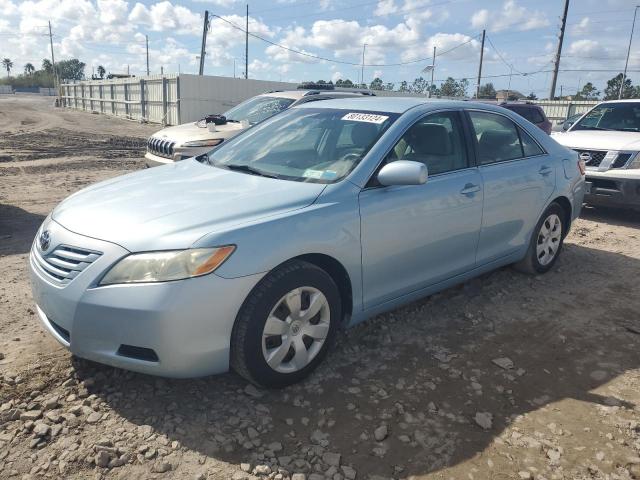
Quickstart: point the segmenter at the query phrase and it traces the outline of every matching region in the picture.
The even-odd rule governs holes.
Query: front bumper
[[[47,220],[47,227],[55,244],[74,245],[101,252],[101,256],[66,285],[59,285],[45,274],[34,258],[35,241],[30,258],[30,274],[33,295],[41,322],[58,341],[79,357],[122,368],[149,374],[171,377],[194,377],[225,372],[229,367],[230,339],[234,321],[241,305],[262,274],[232,279],[224,279],[214,274],[180,281],[140,284],[97,286],[96,281],[114,263],[129,252],[117,245],[72,233],[53,221]],[[157,356],[157,361],[149,359],[149,355],[138,354],[151,351]]]
[[[215,147],[176,147],[174,154],[170,157],[159,156],[152,152],[147,151],[145,155],[145,163],[147,167],[151,167],[169,164],[172,163],[205,154],[211,151]]]
[[[640,209],[640,170],[627,170],[615,169],[603,172],[591,171],[588,170],[586,175],[587,189],[584,200],[588,204],[598,206],[606,206],[624,208]]]

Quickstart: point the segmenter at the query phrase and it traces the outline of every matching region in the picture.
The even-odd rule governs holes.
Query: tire
[[[337,286],[329,274],[320,268],[308,262],[294,260],[286,263],[267,274],[250,293],[239,311],[232,332],[230,362],[233,369],[253,384],[271,388],[283,387],[298,382],[310,374],[321,362],[334,341],[342,316],[341,296]]]
[[[559,204],[554,202],[545,210],[534,229],[526,255],[521,261],[515,264],[515,268],[522,272],[530,274],[543,274],[549,271],[554,265],[561,252],[564,238],[566,234],[566,216],[564,210]],[[553,255],[550,258],[541,253],[545,246],[548,255],[551,249],[555,248]],[[552,225],[551,221],[557,221],[557,224]],[[546,241],[546,245],[542,244]]]

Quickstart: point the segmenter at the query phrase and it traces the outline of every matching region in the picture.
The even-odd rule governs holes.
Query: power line
[[[272,41],[254,33],[248,31],[248,35],[274,46],[293,53],[306,57],[329,62],[334,63],[359,67],[363,65],[366,67],[387,67],[408,65],[427,61],[432,59],[432,57],[427,57],[409,61],[385,64],[374,63],[366,64],[345,61],[333,59],[305,52],[295,49],[286,46]],[[470,43],[478,38],[479,34],[477,34],[466,41],[438,54],[437,56],[442,56],[463,46]],[[218,15],[211,15],[229,24],[234,28],[245,33],[247,31],[240,26]]]

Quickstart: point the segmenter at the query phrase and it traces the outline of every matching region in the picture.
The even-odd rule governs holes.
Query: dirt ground
[[[74,358],[43,331],[34,312],[27,277],[28,250],[40,222],[62,198],[89,184],[141,168],[144,140],[156,127],[85,113],[54,109],[48,99],[24,96],[0,96],[0,478],[62,478],[308,479],[619,479],[640,478],[640,214],[586,208],[567,239],[561,258],[551,273],[533,278],[505,268],[344,331],[325,363],[306,382],[280,391],[259,391],[233,374],[190,380],[168,380],[127,372]]]

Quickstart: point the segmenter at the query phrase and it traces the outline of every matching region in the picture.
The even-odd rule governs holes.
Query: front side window
[[[524,157],[524,154],[517,128],[514,122],[503,116],[487,112],[470,111],[469,113],[477,142],[477,148],[478,160],[480,165],[485,165],[497,162],[512,160]]]
[[[240,122],[244,120],[248,121],[251,126],[258,123],[288,108],[294,101],[293,99],[268,96],[258,96],[250,99],[225,112],[224,115],[229,122]]]
[[[441,112],[428,115],[411,126],[390,152],[386,159],[387,163],[397,160],[408,160],[420,162],[425,164],[430,175],[448,172],[468,167],[468,159],[459,113],[455,112]]]
[[[324,108],[292,108],[252,128],[208,154],[208,163],[218,167],[253,174],[298,181],[320,183],[333,183],[345,177],[361,160],[389,126],[398,118],[399,114],[382,112],[363,112]]]
[[[573,126],[572,131],[579,130],[611,130],[636,132],[640,131],[640,102],[636,103],[632,102],[622,102],[618,103],[609,103],[597,105],[590,111],[578,122]]]

